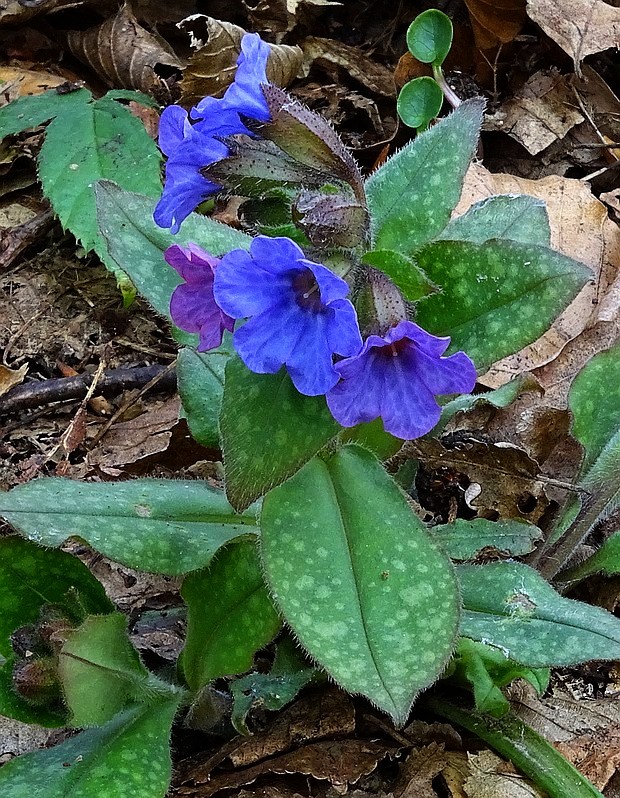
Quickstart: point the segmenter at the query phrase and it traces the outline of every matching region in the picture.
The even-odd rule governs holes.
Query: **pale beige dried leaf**
[[[620,8],[613,7],[602,0],[543,0],[527,0],[527,12],[529,17],[573,59],[576,73],[580,75],[580,62],[588,55],[620,46]]]
[[[468,758],[472,773],[466,782],[464,788],[468,798],[544,798],[544,794],[515,770],[509,763],[489,751],[483,751],[478,754],[469,754]]]
[[[592,270],[593,278],[541,338],[519,352],[494,364],[481,381],[490,387],[498,387],[521,373],[539,368],[552,361],[567,344],[600,320],[600,307],[606,303],[608,293],[617,278],[620,265],[620,229],[609,219],[604,205],[593,196],[588,185],[581,181],[552,175],[540,180],[530,180],[506,174],[493,174],[477,163],[471,167],[466,177],[463,193],[455,214],[461,214],[473,203],[495,194],[527,194],[545,200],[549,212],[552,247],[585,264]]]
[[[22,365],[19,369],[12,369],[0,363],[0,396],[5,394],[14,387],[22,383],[28,370],[28,365],[26,364]]]
[[[0,69],[0,79],[3,95],[10,91],[11,95],[10,99],[16,99],[21,96],[30,95],[36,95],[61,85],[66,82],[66,77],[49,72],[32,70],[23,68],[3,65]]]
[[[101,25],[82,31],[69,31],[66,37],[68,46],[74,56],[90,66],[104,82],[113,87],[136,89],[152,94],[162,101],[170,100],[168,86],[155,69],[160,65],[181,70],[184,64],[165,41],[150,33],[138,23],[128,3],[124,3],[115,16],[108,19]]]
[[[196,103],[205,96],[221,96],[234,79],[237,59],[240,52],[241,40],[246,31],[239,26],[204,15],[194,15],[178,24],[192,37],[192,46],[198,48],[187,65],[181,85],[181,104],[191,105]],[[278,86],[286,87],[294,80],[300,70],[303,54],[299,47],[284,45],[270,45],[270,52],[266,69],[268,80]]]
[[[506,102],[492,115],[485,117],[484,130],[501,131],[509,135],[525,147],[534,156],[556,141],[564,137],[572,127],[584,121],[584,117],[576,106],[575,96],[570,86],[571,75],[561,75],[556,71],[538,71],[526,82],[517,95]]]
[[[351,77],[373,92],[389,97],[394,97],[396,93],[394,77],[391,70],[368,57],[358,48],[343,44],[337,40],[319,37],[307,37],[300,44],[303,50],[303,63],[304,75],[308,74],[311,67],[315,62],[329,69],[338,68],[344,69]]]

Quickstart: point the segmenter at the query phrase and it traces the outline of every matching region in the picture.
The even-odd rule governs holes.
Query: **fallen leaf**
[[[527,0],[527,15],[573,59],[576,74],[580,75],[580,63],[586,56],[611,48],[618,48],[620,44],[620,9],[600,0],[573,0],[568,4],[562,0]]]
[[[576,298],[542,337],[519,352],[496,363],[480,380],[486,385],[495,388],[524,372],[531,370],[546,390],[551,382],[548,376],[540,369],[554,360],[567,344],[601,321],[613,321],[617,318],[620,301],[620,229],[608,218],[605,206],[593,196],[588,185],[578,180],[555,176],[551,176],[538,180],[529,180],[506,174],[492,174],[481,165],[475,163],[467,173],[462,196],[454,214],[460,215],[473,203],[494,194],[527,194],[545,200],[550,218],[552,247],[590,267],[593,273],[593,281],[585,286]],[[562,407],[562,397],[559,393],[554,406]]]
[[[74,56],[91,67],[108,86],[139,90],[153,95],[162,103],[172,101],[169,78],[165,79],[171,70],[182,71],[184,64],[164,40],[142,27],[134,15],[128,3],[124,3],[117,13],[102,24],[83,31],[70,31],[66,33],[67,45]]]
[[[480,50],[486,50],[512,41],[520,31],[526,19],[525,0],[465,0],[474,33],[476,45]]]
[[[2,82],[2,95],[10,94],[11,100],[28,95],[36,95],[66,83],[66,77],[46,72],[3,65],[0,69],[0,82]]]
[[[181,84],[181,103],[185,105],[193,105],[206,96],[220,96],[233,81],[242,38],[246,31],[237,25],[200,14],[196,14],[180,22],[179,26],[190,35],[192,46],[196,51],[189,60]],[[303,54],[299,46],[271,45],[266,71],[269,81],[280,87],[287,87],[297,75],[302,63]]]
[[[432,783],[433,779],[441,773],[448,767],[457,764],[462,755],[458,753],[444,751],[444,744],[433,743],[412,751],[401,767],[397,782],[393,789],[393,798],[436,798],[437,794]]]
[[[24,364],[18,369],[12,369],[0,363],[0,396],[5,394],[14,387],[22,383],[28,370],[28,364]]]
[[[346,45],[337,40],[319,37],[307,37],[300,43],[303,50],[303,76],[307,76],[311,68],[315,63],[327,69],[344,69],[347,74],[373,92],[388,97],[396,97],[396,90],[393,72],[387,68],[368,57],[358,48]]]
[[[0,761],[4,762],[11,758],[45,747],[57,732],[32,724],[25,723],[5,717],[0,717]]]
[[[562,75],[554,69],[535,73],[524,85],[516,96],[503,103],[495,113],[485,117],[484,130],[504,132],[523,145],[530,154],[535,155],[545,149],[555,141],[562,138],[576,125],[584,121],[584,117],[575,106],[575,97],[570,85],[571,75]]]
[[[308,9],[329,6],[339,6],[343,3],[332,0],[260,0],[249,3],[244,0],[244,4],[253,30],[264,31],[282,35],[292,31],[298,25],[300,12]]]
[[[471,774],[465,783],[464,788],[468,798],[544,798],[544,794],[515,770],[513,766],[490,751],[483,751],[478,754],[472,754],[468,756]]]

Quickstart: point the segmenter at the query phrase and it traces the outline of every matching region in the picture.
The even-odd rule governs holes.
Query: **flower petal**
[[[432,393],[422,381],[418,372],[408,367],[410,363],[401,355],[386,359],[387,370],[385,374],[386,388],[381,398],[381,412],[384,428],[387,432],[404,439],[411,439],[419,437],[430,431],[438,422],[441,410]]]
[[[416,360],[416,371],[429,390],[438,395],[458,393],[468,393],[472,391],[476,382],[476,369],[470,358],[462,351],[445,358],[431,358],[425,353],[418,350],[413,353]]]
[[[403,320],[385,334],[385,343],[393,343],[406,337],[415,342],[418,347],[432,357],[440,357],[450,344],[450,337],[438,337],[431,334],[426,331],[418,325],[408,320]]]
[[[254,316],[235,332],[233,340],[237,352],[244,363],[250,370],[259,373],[276,373],[288,359],[300,339],[300,334],[304,332],[303,313],[296,305],[283,304],[271,307],[267,312]]]
[[[305,313],[305,324],[299,337],[298,342],[285,362],[293,383],[298,391],[304,395],[313,396],[325,394],[339,381],[339,375],[333,365],[333,351],[328,343],[327,330],[328,320],[326,314],[315,314]]]
[[[340,299],[331,303],[326,314],[327,318],[326,333],[331,352],[346,356],[353,356],[359,353],[362,348],[362,341],[355,309],[348,299]]]
[[[349,287],[345,280],[335,274],[328,268],[324,266],[305,259],[300,262],[304,267],[310,269],[314,275],[320,290],[322,303],[327,304],[346,297],[349,292]]]
[[[191,284],[201,285],[207,282],[212,291],[213,271],[219,260],[192,243],[186,248],[176,245],[170,246],[164,253],[164,257],[167,263],[175,269],[182,279]]]
[[[214,295],[217,303],[227,315],[239,318],[261,314],[281,302],[284,297],[293,297],[291,279],[283,274],[276,274],[263,268],[264,262],[257,263],[250,253],[239,249],[230,252],[223,257],[216,271],[214,286]]]
[[[328,392],[326,397],[328,406],[333,416],[342,426],[349,427],[362,423],[370,422],[380,416],[381,410],[380,399],[384,390],[384,377],[383,372],[377,363],[374,354],[364,354],[336,363],[336,369],[343,378]]]
[[[305,268],[306,264],[304,254],[300,247],[290,239],[285,237],[271,237],[259,235],[253,239],[250,249],[251,255],[264,270],[279,274],[289,271],[293,268]],[[303,266],[298,262],[303,260]]]
[[[234,81],[227,89],[222,100],[222,107],[227,108],[233,108],[243,114],[259,121],[265,122],[270,120],[270,113],[261,88],[261,84],[267,84],[266,67],[271,47],[261,39],[259,35],[246,33],[243,37],[241,43],[241,52],[237,62],[237,68]]]

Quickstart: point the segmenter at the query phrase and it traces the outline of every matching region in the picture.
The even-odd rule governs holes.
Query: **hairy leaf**
[[[386,273],[402,293],[405,299],[410,302],[415,302],[439,289],[417,265],[413,259],[393,250],[373,250],[364,254],[361,261]]]
[[[472,560],[484,549],[496,550],[508,556],[521,556],[534,550],[534,543],[542,537],[541,529],[533,525],[512,520],[499,521],[495,522],[480,518],[469,521],[460,518],[450,523],[431,527],[431,533],[442,546],[452,560]]]
[[[181,593],[188,606],[188,626],[186,642],[180,662],[187,683],[193,691],[197,691],[214,679],[246,672],[252,665],[254,654],[273,639],[281,625],[281,620],[272,603],[263,580],[255,540],[237,540],[227,545],[208,568],[192,573],[184,579]]]
[[[442,286],[442,292],[428,297],[418,308],[417,322],[434,335],[451,336],[451,351],[464,350],[481,370],[503,357],[519,350],[539,337],[576,295],[591,276],[590,271],[583,265],[549,248],[506,240],[492,240],[481,244],[455,241],[439,241],[428,245],[415,256],[418,264],[432,280]]]
[[[0,138],[38,126],[58,116],[69,115],[92,99],[92,95],[85,89],[81,89],[67,94],[59,94],[55,89],[37,95],[21,97],[0,108]]]
[[[414,697],[438,677],[452,651],[458,623],[459,599],[450,562],[435,546],[425,528],[412,511],[403,495],[372,454],[356,446],[346,446],[327,461],[315,457],[297,475],[265,496],[261,520],[261,547],[266,576],[276,601],[300,642],[310,654],[346,691],[364,694],[399,723],[405,722]]]
[[[241,516],[235,513],[221,492],[202,482],[193,481],[144,479],[118,483],[83,483],[55,478],[34,480],[0,496],[0,515],[25,536],[46,546],[61,546],[70,536],[83,539],[96,550],[117,561],[138,569],[172,575],[186,573],[207,565],[219,548],[230,540],[241,535],[257,533],[255,517],[251,510]]]
[[[438,238],[442,240],[455,240],[482,243],[491,239],[508,239],[528,244],[536,244],[547,247],[550,242],[550,228],[547,210],[543,200],[525,195],[499,195],[484,199],[474,204],[461,216],[451,220]]]
[[[226,491],[232,506],[242,509],[296,472],[330,440],[336,436],[340,428],[329,413],[323,396],[311,397],[298,394],[284,368],[276,374],[257,374],[248,370],[238,357],[232,357],[226,367],[225,387],[220,422],[226,479]]]

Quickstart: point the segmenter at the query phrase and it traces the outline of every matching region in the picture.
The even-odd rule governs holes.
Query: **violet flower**
[[[434,395],[471,392],[476,382],[475,365],[465,353],[459,352],[448,357],[442,357],[451,339],[433,336],[411,321],[403,320],[387,331],[384,336],[369,335],[360,353],[335,365],[342,379],[327,395],[328,406],[335,419],[343,426],[349,427],[381,417],[386,431],[400,438],[413,439],[428,433],[439,421],[441,410]]]
[[[346,296],[349,290],[347,283],[324,266],[307,260],[299,246],[289,239],[260,236],[253,239],[249,252],[235,249],[223,257],[215,273],[214,292],[215,300],[223,311],[236,318],[250,317],[248,321],[234,333],[234,345],[240,357],[250,370],[259,373],[276,373],[284,364],[298,392],[307,395],[322,395],[336,384],[340,375],[333,365],[333,353],[347,356],[356,355],[362,345],[355,309]]]
[[[260,85],[267,83],[266,66],[270,48],[257,34],[245,34],[242,39],[235,80],[227,89],[222,98],[206,97],[191,110],[190,115],[178,105],[169,106],[162,112],[159,130],[159,146],[168,158],[165,170],[165,180],[163,193],[155,209],[154,220],[161,227],[170,228],[173,233],[178,232],[181,222],[203,201],[221,190],[221,186],[203,176],[200,169],[229,156],[229,148],[220,139],[237,134],[251,134],[239,115],[266,122],[271,117]]]
[[[166,261],[175,269],[185,282],[176,287],[171,297],[170,310],[172,319],[178,327],[188,332],[199,333],[198,351],[207,351],[221,345],[224,330],[233,331],[234,319],[222,312],[215,302],[213,292],[214,272],[219,260],[205,252],[194,244],[190,243],[186,249],[174,244],[163,253]]]

